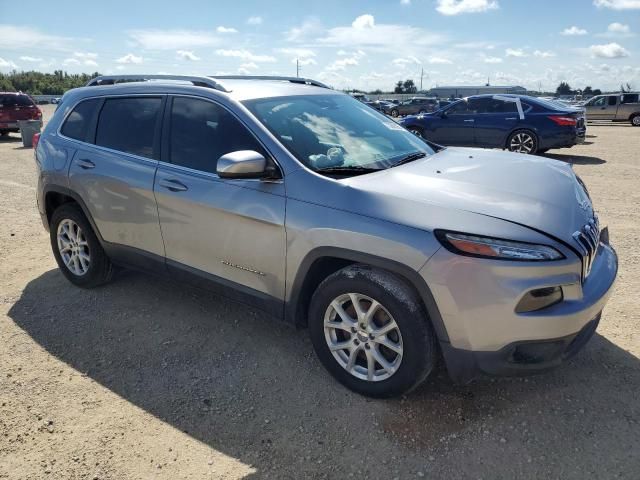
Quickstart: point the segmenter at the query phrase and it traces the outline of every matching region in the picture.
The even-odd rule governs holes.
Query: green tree
[[[403,83],[402,81],[398,81],[394,89],[394,93],[404,93]]]
[[[403,85],[404,93],[415,93],[417,92],[417,88],[413,80],[409,79],[408,79],[403,82]]]
[[[556,94],[559,95],[571,95],[569,94],[575,93],[573,91],[568,83],[563,81],[558,86],[556,90]]]

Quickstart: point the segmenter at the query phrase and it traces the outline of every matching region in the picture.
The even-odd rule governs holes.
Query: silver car
[[[407,393],[426,379],[441,356],[453,381],[466,383],[481,373],[510,374],[537,372],[553,367],[575,354],[593,335],[617,274],[617,257],[593,209],[587,190],[569,165],[555,160],[490,150],[441,147],[427,143],[355,99],[310,80],[279,77],[170,77],[142,75],[133,77],[98,77],[89,86],[68,92],[41,136],[35,154],[38,170],[37,204],[60,270],[75,286],[94,287],[109,281],[116,265],[167,274],[177,281],[204,285],[231,298],[257,307],[296,326],[308,328],[315,351],[327,370],[345,386],[364,395],[383,397]]]

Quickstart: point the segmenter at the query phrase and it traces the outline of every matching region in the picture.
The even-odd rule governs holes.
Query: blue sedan
[[[564,107],[559,104],[528,96],[518,95],[479,95],[462,99],[432,113],[406,117],[398,122],[420,137],[435,143],[448,146],[463,146],[507,149],[511,151],[530,154],[542,153],[550,149],[568,147],[584,142],[586,130],[583,112],[570,107]]]

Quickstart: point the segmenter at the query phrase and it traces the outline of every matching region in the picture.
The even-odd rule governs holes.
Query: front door
[[[169,101],[164,131],[168,132],[154,186],[168,266],[176,272],[187,270],[229,288],[224,292],[234,296],[243,295],[267,301],[284,299],[285,275],[285,191],[283,181],[269,182],[253,179],[222,179],[215,173],[218,157],[230,152],[240,150],[254,150],[267,155],[260,143],[238,119],[223,107],[211,101],[200,98],[176,96]]]
[[[474,134],[475,112],[470,109],[466,100],[461,100],[445,110],[439,117],[434,119],[431,135],[427,138],[437,143],[447,146],[475,146]]]
[[[587,104],[587,120],[612,120],[616,117],[619,95],[608,95],[596,97]]]

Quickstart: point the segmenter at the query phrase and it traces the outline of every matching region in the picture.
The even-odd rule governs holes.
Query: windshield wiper
[[[376,168],[360,166],[335,166],[316,169],[315,171],[322,174],[331,173],[350,174],[348,173],[358,174],[362,174],[376,172],[381,170],[380,168]]]
[[[400,165],[405,164],[418,159],[423,158],[427,156],[427,154],[423,152],[413,152],[403,157],[391,166],[391,167],[395,167]]]

